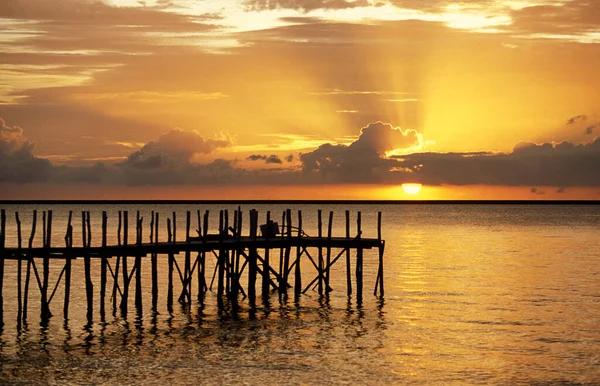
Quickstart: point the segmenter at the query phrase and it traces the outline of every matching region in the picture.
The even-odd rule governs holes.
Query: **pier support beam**
[[[300,265],[302,253],[300,245],[299,244],[296,248],[295,274],[294,293],[296,300],[300,297],[302,290],[301,263]],[[298,238],[302,237],[302,211],[298,209],[298,227],[297,234]]]
[[[87,319],[88,325],[91,325],[93,321],[93,285],[91,277],[91,260],[89,252],[89,248],[91,244],[91,237],[90,214],[89,212],[82,212],[82,236],[83,244],[84,248],[88,249],[84,258],[85,281],[87,304]]]
[[[357,304],[362,304],[363,275],[363,251],[362,247],[358,246],[357,249],[356,272],[356,292]],[[361,237],[362,232],[361,227],[361,212],[359,211],[357,215],[357,234],[356,239],[360,241]]]
[[[152,275],[152,311],[155,316],[158,312],[157,310],[158,302],[158,256],[156,252],[151,255]],[[152,226],[154,227],[153,236],[153,241],[156,247],[158,245],[159,235],[159,213],[152,212]]]
[[[67,250],[67,255],[65,258],[65,287],[63,307],[63,314],[65,321],[68,321],[69,317],[70,294],[71,290],[71,281],[72,259],[69,252],[73,245],[73,237],[72,216],[73,212],[70,210],[68,219],[67,230],[65,237],[65,243]]]
[[[127,256],[123,254],[122,259],[122,266],[123,288],[121,301],[120,308],[122,316],[126,318],[128,311],[128,305],[129,283],[129,274],[127,260]],[[128,246],[128,211],[123,211],[123,246],[126,247]]]
[[[107,267],[108,263],[106,254],[103,252],[101,259],[101,267],[100,278],[101,282],[100,293],[100,313],[101,321],[104,322],[105,320],[105,299],[106,295],[107,275]],[[108,219],[106,211],[102,211],[102,248],[106,250],[107,244],[107,231]]]

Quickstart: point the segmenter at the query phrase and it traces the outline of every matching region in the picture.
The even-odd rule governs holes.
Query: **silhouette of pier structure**
[[[59,286],[63,286],[63,317],[68,321],[71,292],[71,275],[74,260],[83,260],[88,324],[93,323],[95,291],[99,290],[99,308],[101,320],[105,322],[107,303],[112,303],[112,314],[127,315],[130,290],[134,291],[136,311],[140,313],[145,305],[142,296],[142,264],[151,263],[151,307],[153,314],[157,314],[159,296],[158,259],[168,259],[167,280],[167,311],[172,312],[174,299],[184,305],[191,305],[193,293],[202,306],[208,291],[216,290],[218,307],[229,306],[236,309],[241,301],[247,301],[250,308],[256,308],[257,288],[266,302],[273,293],[286,297],[292,290],[295,300],[312,288],[326,298],[332,290],[330,280],[334,263],[345,260],[347,297],[353,294],[352,278],[354,278],[356,302],[361,304],[363,296],[363,249],[378,249],[378,268],[373,295],[384,296],[384,274],[383,259],[385,242],[381,237],[381,211],[377,217],[377,238],[362,238],[361,211],[356,213],[356,235],[350,235],[350,211],[345,212],[345,235],[341,237],[332,235],[333,211],[329,212],[326,234],[323,228],[322,210],[318,210],[317,236],[308,236],[303,229],[301,210],[294,217],[290,209],[283,211],[280,225],[272,219],[270,211],[266,213],[267,223],[259,227],[257,210],[249,210],[249,234],[243,235],[244,212],[239,207],[231,217],[229,211],[220,209],[217,233],[210,233],[209,211],[194,213],[196,231],[192,236],[192,212],[186,211],[185,240],[178,240],[176,212],[165,220],[158,212],[152,212],[146,233],[150,242],[144,242],[144,219],[137,210],[135,220],[135,240],[129,240],[129,211],[118,211],[118,218],[113,219],[111,231],[116,231],[116,244],[109,246],[109,219],[106,211],[102,212],[100,246],[92,246],[92,231],[90,211],[82,211],[80,221],[74,221],[73,211],[69,212],[63,246],[51,246],[53,227],[53,210],[32,213],[31,231],[27,240],[23,239],[20,215],[18,211],[14,213],[17,240],[15,246],[6,246],[7,224],[6,209],[1,209],[0,226],[0,327],[3,322],[4,296],[15,297],[4,293],[5,261],[17,260],[17,324],[26,323],[31,286],[39,290],[41,321],[47,321],[52,315],[50,307]],[[100,259],[99,279],[100,289],[93,287],[91,259]],[[49,281],[50,263],[63,265],[56,283],[51,287]],[[75,246],[73,242],[74,226],[81,232],[81,246]],[[215,259],[213,272],[207,272],[207,261],[210,257]],[[310,261],[311,270],[302,272],[303,262]],[[355,252],[354,273],[351,268],[351,252]],[[40,230],[42,234],[41,247],[35,240]],[[174,294],[175,287],[182,292]]]

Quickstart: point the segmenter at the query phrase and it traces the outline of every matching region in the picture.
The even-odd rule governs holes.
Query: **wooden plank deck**
[[[115,245],[91,247],[60,247],[10,248],[4,248],[4,258],[12,260],[20,258],[24,260],[28,257],[39,258],[46,257],[58,259],[91,257],[92,258],[126,256],[130,257],[143,256],[151,254],[177,254],[187,252],[205,252],[225,250],[229,251],[253,248],[259,249],[296,247],[305,248],[329,248],[354,249],[358,248],[369,249],[381,247],[382,240],[370,238],[350,239],[339,237],[326,238],[312,237],[295,237],[264,238],[260,237],[255,239],[250,237],[232,238],[221,240],[212,239],[205,241],[195,239],[188,241],[149,243],[122,245]]]

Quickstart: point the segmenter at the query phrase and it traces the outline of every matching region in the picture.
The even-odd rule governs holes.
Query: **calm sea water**
[[[362,210],[364,237],[376,236],[376,211],[383,211],[383,236],[387,240],[385,259],[385,299],[381,300],[372,295],[377,265],[376,251],[365,251],[365,298],[361,307],[346,296],[345,265],[341,259],[334,270],[330,300],[322,299],[311,290],[296,303],[273,295],[269,304],[262,304],[252,313],[244,300],[239,314],[217,310],[215,294],[209,293],[203,310],[195,302],[190,310],[177,305],[171,315],[166,310],[166,263],[161,259],[159,314],[154,319],[150,311],[149,263],[144,265],[144,310],[137,314],[132,297],[128,318],[110,316],[102,324],[97,311],[92,327],[86,327],[82,261],[74,262],[71,317],[66,325],[62,317],[62,289],[58,290],[51,306],[55,315],[47,327],[39,324],[39,294],[32,286],[28,326],[19,331],[16,325],[16,262],[7,261],[5,277],[5,326],[0,338],[0,384],[242,384],[600,384],[600,205],[582,206],[556,205],[323,205],[325,220],[329,210],[334,210],[334,235],[344,235],[344,209],[353,211],[351,233],[355,234],[355,211]],[[147,220],[152,209],[160,211],[162,222],[173,210],[178,213],[178,237],[183,237],[186,210],[211,209],[213,225],[219,206],[174,205],[98,206],[84,207],[54,205],[36,206],[4,206],[10,212],[8,244],[16,244],[13,211],[20,210],[24,234],[29,235],[32,209],[54,211],[53,245],[62,245],[67,211],[92,210],[92,228],[99,227],[101,210],[107,210],[113,226],[117,209],[141,211]],[[316,234],[316,204],[291,208],[303,210],[306,233]],[[284,206],[253,205],[263,216],[268,208],[279,216]],[[75,244],[79,242],[80,212],[75,223]],[[52,269],[51,283],[57,279],[61,267]],[[99,233],[94,232],[93,245],[99,242]]]

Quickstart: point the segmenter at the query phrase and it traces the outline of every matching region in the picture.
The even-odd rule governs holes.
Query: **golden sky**
[[[227,196],[225,187],[242,185],[252,199],[269,186],[305,187],[316,198],[322,198],[311,187],[327,184],[355,199],[356,186],[370,186],[367,199],[389,199],[389,190],[409,181],[426,185],[421,198],[538,198],[543,197],[600,198],[600,46],[600,1],[582,0],[148,0],[2,0],[0,8],[0,199],[18,199],[35,185],[40,198],[62,197],[54,187],[73,184],[107,194],[120,186],[145,186],[162,193],[171,186],[214,189]]]

